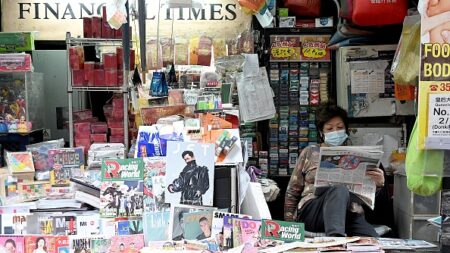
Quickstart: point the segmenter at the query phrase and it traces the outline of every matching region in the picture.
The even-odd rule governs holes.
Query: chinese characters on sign
[[[311,36],[293,36],[275,35],[270,38],[271,47],[270,50],[270,60],[273,61],[301,62],[302,61],[308,62],[319,61],[330,61],[330,52],[327,46],[330,36],[326,35],[321,36],[317,35]]]

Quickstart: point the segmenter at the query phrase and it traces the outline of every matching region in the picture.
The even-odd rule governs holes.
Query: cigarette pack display
[[[107,133],[107,123],[103,122],[96,122],[91,124],[91,133],[96,134],[100,134]]]
[[[115,70],[105,70],[105,82],[106,86],[110,86],[113,87],[118,86],[118,81],[117,70],[113,69]]]
[[[91,134],[90,136],[91,142],[96,143],[103,143],[107,142],[107,134]]]
[[[91,123],[89,122],[81,122],[79,123],[74,123],[74,130],[75,136],[80,136],[89,135],[91,132]]]
[[[117,68],[118,57],[117,56],[115,53],[104,53],[103,55],[103,59],[104,69],[107,70],[116,70]]]
[[[101,17],[92,17],[92,37],[95,38],[101,38],[102,32],[102,21]]]
[[[85,85],[86,84],[85,79],[85,70],[72,70],[72,85],[75,87],[81,87]]]
[[[88,17],[84,17],[83,20],[83,34],[84,38],[92,38],[93,35],[92,30],[92,18]]]
[[[105,86],[105,71],[102,69],[95,69],[94,72],[94,86]]]

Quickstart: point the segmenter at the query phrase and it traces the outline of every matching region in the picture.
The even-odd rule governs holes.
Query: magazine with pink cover
[[[70,253],[69,246],[69,240],[68,236],[38,236],[25,236],[25,253]]]
[[[4,247],[7,251],[8,252],[25,252],[24,237],[22,236],[0,236],[0,246]],[[15,250],[15,251],[13,250],[14,248]]]
[[[241,241],[244,246],[242,253],[257,253],[258,251],[258,244],[260,240],[261,236],[260,232],[261,228],[261,221],[259,220],[243,219],[238,218],[240,221]]]
[[[108,253],[119,253],[123,252],[132,253],[138,253],[140,249],[144,248],[144,238],[143,234],[139,234],[137,235],[133,235],[115,236],[111,238],[111,242],[110,246],[108,250]]]

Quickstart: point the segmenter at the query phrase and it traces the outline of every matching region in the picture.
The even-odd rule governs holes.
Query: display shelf
[[[264,28],[264,32],[268,34],[287,34],[291,35],[300,34],[332,34],[336,31],[335,27],[314,28],[287,27],[275,27],[271,28]]]
[[[128,93],[129,71],[125,71],[125,67],[126,57],[123,57],[123,80],[119,81],[123,85],[118,87],[106,86],[88,86],[76,87],[72,86],[72,79],[69,50],[71,46],[83,46],[87,45],[104,46],[119,46],[128,45],[123,40],[117,39],[88,38],[75,38],[71,37],[71,32],[66,33],[67,58],[68,80],[67,84],[69,111],[69,143],[70,147],[74,147],[74,134],[73,101],[73,92],[119,92],[123,94],[123,126],[125,130],[123,139],[126,150],[128,150],[129,144],[128,117]]]

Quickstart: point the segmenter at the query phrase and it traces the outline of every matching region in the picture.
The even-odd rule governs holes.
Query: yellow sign
[[[295,52],[294,48],[290,47],[282,47],[280,48],[272,48],[271,51],[271,55],[276,58],[288,58],[294,55],[295,53]]]
[[[319,59],[323,58],[327,55],[327,51],[325,49],[315,48],[302,48],[302,54],[307,57],[310,58],[315,59]]]

